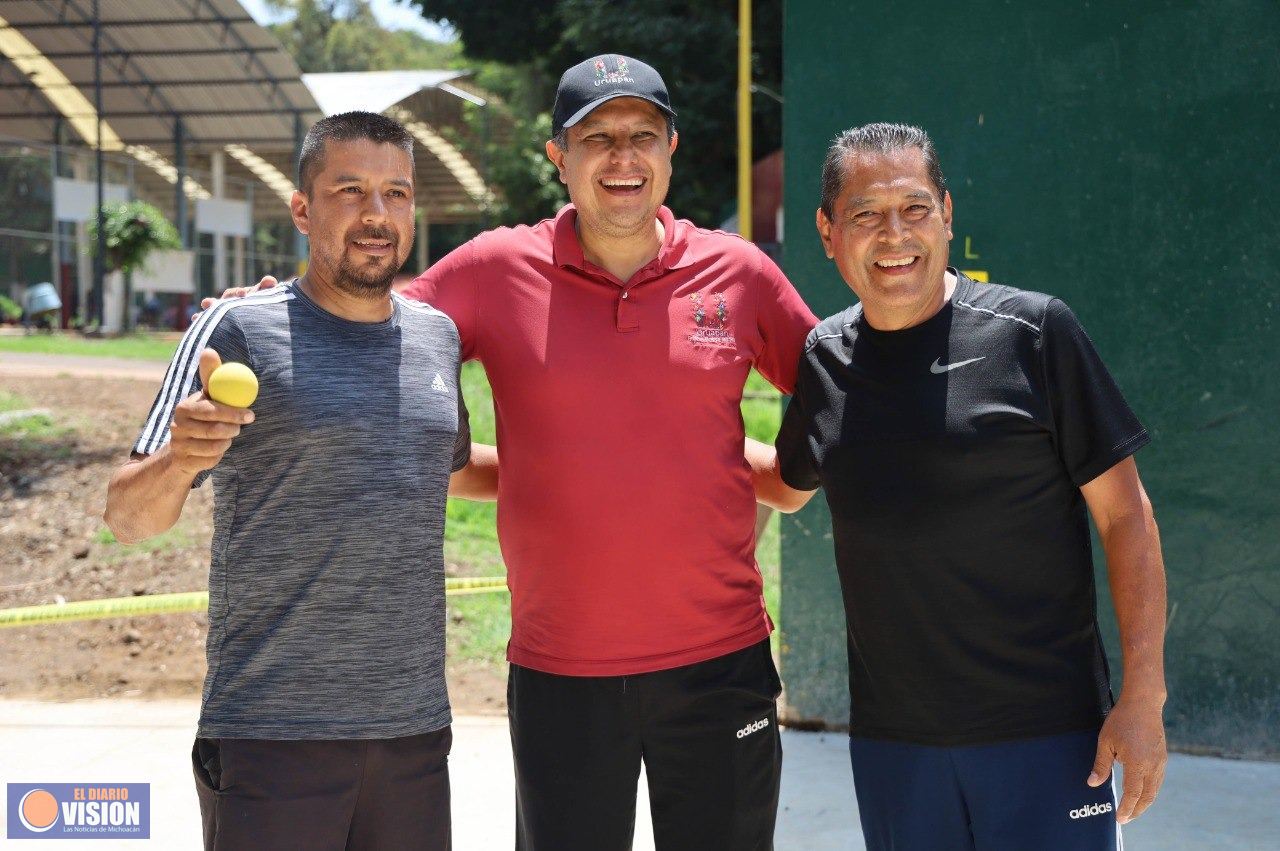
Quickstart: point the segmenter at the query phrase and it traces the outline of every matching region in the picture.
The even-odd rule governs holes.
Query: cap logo
[[[594,85],[598,87],[606,84],[635,83],[634,79],[630,77],[628,65],[626,58],[618,56],[611,56],[615,67],[614,71],[608,71],[604,57],[598,58],[594,61],[595,78]]]

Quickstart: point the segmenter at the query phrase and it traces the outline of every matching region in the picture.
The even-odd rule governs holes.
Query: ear
[[[816,226],[826,254],[829,259],[834,259],[834,253],[831,238],[831,222],[821,207],[816,210]]]
[[[669,151],[669,155],[674,154],[679,142],[679,131],[673,131],[672,137],[670,142]]]
[[[294,190],[289,203],[292,219],[298,231],[304,235],[309,235],[309,209],[307,196],[301,190]]]
[[[944,196],[942,213],[943,217],[943,221],[946,231],[948,241],[953,238],[952,228],[953,212],[951,192],[947,191]]]
[[[565,151],[558,146],[553,140],[548,140],[545,147],[547,158],[554,164],[558,171],[560,182],[566,183],[564,164]]]

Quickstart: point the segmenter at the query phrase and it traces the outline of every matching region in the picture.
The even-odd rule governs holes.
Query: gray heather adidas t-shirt
[[[166,443],[175,405],[199,388],[198,355],[205,346],[249,366],[260,380],[254,423],[245,427],[214,471],[215,521],[209,584],[208,670],[203,691],[199,736],[274,739],[390,738],[435,731],[451,722],[444,672],[443,530],[448,478],[469,459],[470,434],[459,387],[459,335],[450,318],[433,308],[393,295],[394,315],[377,324],[348,322],[324,311],[291,283],[243,299],[221,302],[201,316],[185,335],[133,451],[150,455]]]

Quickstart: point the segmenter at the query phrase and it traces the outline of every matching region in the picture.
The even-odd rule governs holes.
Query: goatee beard
[[[385,296],[390,290],[392,282],[400,264],[393,262],[384,270],[380,269],[366,271],[355,266],[344,253],[335,271],[334,285],[339,289],[353,296],[362,297]],[[387,229],[376,227],[363,230],[360,234],[360,238],[386,240],[392,243],[394,262],[394,252],[397,242],[393,234]]]
[[[362,273],[345,259],[339,263],[335,272],[333,283],[335,287],[351,295],[364,298],[375,296],[384,296],[389,292],[397,270],[395,265],[369,273]]]

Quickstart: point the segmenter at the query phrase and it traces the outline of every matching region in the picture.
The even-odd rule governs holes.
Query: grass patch
[[[447,598],[447,656],[452,660],[480,661],[500,665],[505,660],[505,648],[511,632],[510,596],[505,591]]]
[[[68,440],[75,430],[68,426],[57,423],[50,414],[41,412],[15,419],[0,419],[0,457],[14,461],[30,458],[38,460],[67,457],[73,444]],[[34,409],[32,404],[23,397],[4,391],[0,391],[0,414]]]
[[[747,436],[772,445],[781,421],[782,411],[781,394],[753,369],[745,387],[742,411]],[[757,544],[756,556],[764,581],[764,593],[767,611],[777,628],[770,637],[775,657],[779,651],[781,618],[780,601],[780,516],[775,512],[770,518]]]
[[[132,554],[152,554],[173,551],[193,546],[196,542],[195,537],[181,518],[175,526],[157,535],[135,544],[121,544],[108,527],[102,527],[94,535],[95,542],[108,548],[106,555],[107,561],[116,561]]]
[[[0,493],[7,499],[9,495],[26,496],[38,480],[48,472],[52,465],[72,458],[78,448],[75,429],[58,422],[48,413],[36,413],[14,419],[0,419]],[[0,414],[33,410],[28,400],[11,393],[0,391]]]
[[[509,595],[503,592],[448,597],[447,652],[450,658],[489,662],[497,665],[503,662],[511,628]],[[496,504],[449,499],[446,510],[445,560],[453,576],[504,576],[506,571],[500,553],[496,530]],[[472,437],[476,442],[493,444],[496,439],[492,393],[481,365],[475,362],[464,364],[462,371],[462,390],[468,407]]]
[[[17,410],[20,410],[31,407],[26,399],[6,391],[0,390],[0,413]]]
[[[51,416],[45,413],[39,413],[15,419],[0,422],[0,437],[21,441],[42,441],[61,438],[68,435],[73,431],[69,427],[57,425]]]
[[[0,336],[0,352],[108,357],[139,360],[170,361],[177,346],[177,341],[156,335],[134,334],[111,338],[88,338],[75,333],[37,333],[23,336]]]
[[[454,658],[502,663],[510,631],[510,600],[506,592],[449,597],[448,653]],[[445,558],[453,576],[505,576],[496,533],[496,505],[453,499],[448,501],[445,549]],[[772,443],[781,419],[780,393],[753,371],[750,375],[741,411],[747,434],[757,440]],[[463,365],[462,388],[469,410],[473,440],[493,444],[496,438],[491,390],[480,364],[473,362]],[[780,545],[778,516],[773,516],[769,522],[757,548],[757,558],[764,578],[766,605],[775,624],[780,623]]]
[[[506,575],[499,550],[496,529],[496,504],[452,499],[448,501],[446,515],[445,559],[454,569],[454,576],[495,576]],[[471,362],[464,365],[462,371],[462,390],[468,408],[473,441],[494,444],[496,437],[492,393],[480,363]]]

